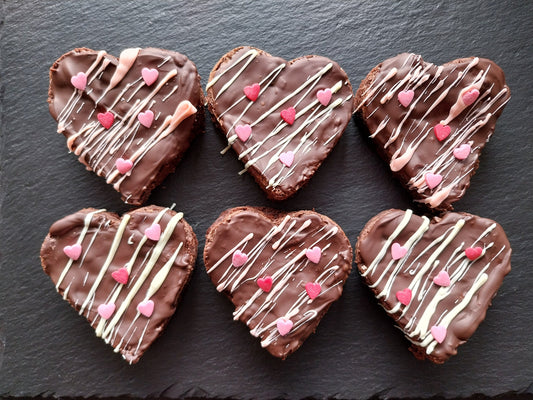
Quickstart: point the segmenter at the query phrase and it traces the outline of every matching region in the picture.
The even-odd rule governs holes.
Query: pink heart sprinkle
[[[292,164],[294,160],[294,154],[292,151],[288,151],[280,154],[279,159],[282,163],[288,167],[290,167]]]
[[[151,300],[144,301],[140,302],[137,306],[137,310],[143,315],[149,318],[153,313],[154,309],[154,302]]]
[[[450,125],[446,125],[438,124],[434,126],[434,133],[436,137],[439,141],[443,141],[444,140],[450,135],[451,131]]]
[[[145,230],[145,234],[147,238],[153,241],[157,241],[160,239],[161,233],[161,226],[157,223],[155,223]]]
[[[282,110],[280,113],[281,118],[288,124],[291,125],[294,123],[296,114],[294,107],[289,107],[289,108]]]
[[[402,91],[398,93],[398,99],[402,106],[406,107],[410,104],[414,97],[414,91],[412,90],[408,90],[406,91]]]
[[[472,104],[476,101],[480,94],[479,90],[477,89],[473,89],[466,91],[462,96],[462,100],[466,106],[470,106]]]
[[[480,257],[483,251],[484,250],[480,247],[473,247],[475,248],[470,247],[470,248],[465,249],[465,254],[467,258],[471,260],[475,260]]]
[[[446,327],[442,326],[438,325],[440,326],[432,326],[431,329],[431,333],[434,338],[438,343],[442,343],[446,337],[447,331]]]
[[[144,67],[141,71],[141,75],[147,86],[151,85],[158,79],[159,73],[157,69],[151,69]]]
[[[110,303],[106,304],[104,302],[104,304],[100,304],[98,307],[98,313],[103,319],[107,320],[111,317],[114,312],[116,308],[115,304],[114,303]]]
[[[114,120],[114,115],[109,111],[108,111],[104,113],[99,113],[97,114],[97,118],[100,123],[105,129],[109,129],[113,124]]]
[[[408,250],[407,248],[402,246],[398,243],[393,243],[391,247],[391,253],[393,260],[398,260],[404,257],[406,254]]]
[[[260,91],[260,85],[257,83],[254,84],[249,86],[244,87],[243,91],[247,98],[252,101],[256,101],[259,95]]]
[[[463,160],[467,158],[470,155],[471,151],[471,146],[468,144],[463,144],[452,151],[455,158],[459,160]]]
[[[441,174],[426,173],[424,177],[426,183],[429,188],[432,189],[439,185],[442,181],[443,178]]]
[[[327,106],[329,103],[332,97],[332,93],[331,89],[327,88],[328,89],[320,90],[317,93],[317,98],[320,103],[324,106]]]
[[[403,290],[396,292],[396,297],[400,303],[404,305],[408,305],[411,301],[412,297],[412,293],[411,289],[407,288],[403,289]]]
[[[442,270],[433,278],[433,282],[437,285],[441,286],[446,287],[450,286],[451,283],[449,274],[446,271]]]
[[[120,174],[125,174],[131,170],[133,166],[133,163],[130,159],[126,160],[122,158],[118,158],[115,163],[115,165]]]
[[[271,289],[273,284],[273,281],[271,276],[267,276],[263,278],[259,278],[257,281],[257,285],[265,292],[270,292]]]
[[[240,267],[245,264],[248,259],[248,258],[247,254],[240,251],[241,250],[236,250],[233,254],[232,259],[232,263],[234,267]]]
[[[147,111],[139,113],[138,115],[138,119],[141,124],[147,128],[150,128],[153,122],[154,118],[154,114],[151,110],[147,110]]]
[[[321,285],[315,282],[309,282],[305,284],[305,289],[308,295],[311,299],[315,299],[321,292]]]
[[[84,72],[80,72],[76,75],[71,77],[71,84],[77,89],[81,90],[81,91],[85,90],[87,82],[87,76]]]
[[[118,270],[115,271],[111,274],[113,279],[119,283],[123,284],[127,284],[129,277],[128,269],[123,267]]]
[[[238,137],[242,142],[246,142],[249,138],[251,135],[252,129],[250,125],[246,124],[244,125],[238,125],[235,127],[235,131]]]
[[[81,254],[82,250],[82,248],[80,244],[75,244],[71,246],[65,246],[63,249],[64,253],[71,259],[75,261],[78,260]]]
[[[308,259],[312,262],[316,264],[318,264],[320,260],[321,256],[321,248],[317,246],[316,246],[311,249],[307,249],[305,254]]]
[[[277,327],[277,329],[280,335],[283,336],[287,335],[289,333],[293,326],[293,322],[289,319],[283,318],[279,318],[276,323]]]

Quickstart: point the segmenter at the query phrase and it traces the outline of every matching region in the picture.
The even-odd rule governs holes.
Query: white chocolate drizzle
[[[252,122],[247,117],[247,112],[256,102],[261,102],[262,96],[269,89],[281,72],[288,64],[282,61],[259,82],[260,90],[258,99],[254,102],[242,95],[216,117],[221,126],[228,122],[223,120],[227,113],[243,101],[248,102],[239,116],[229,116],[230,125],[225,129],[229,145],[220,152],[224,154],[238,139],[235,128],[238,124],[249,124],[252,129],[274,113],[279,113],[283,107],[293,106],[296,110],[296,117],[292,126],[282,120],[269,132],[263,138],[256,138],[253,134],[247,141],[246,148],[239,155],[239,159],[248,158],[243,169],[238,174],[244,174],[250,167],[255,165],[264,158],[269,159],[265,164],[257,167],[268,180],[267,188],[276,188],[294,174],[296,169],[305,165],[298,153],[305,154],[318,142],[315,134],[318,128],[334,117],[333,111],[352,99],[353,95],[349,95],[344,98],[333,97],[328,105],[324,106],[316,99],[314,89],[320,81],[333,67],[332,63],[327,64],[313,75],[308,77],[302,84],[277,102]],[[259,54],[257,50],[251,48],[234,61],[207,83],[206,90],[211,89],[226,73],[235,73],[221,88],[216,91],[215,100],[218,100],[239,77]],[[278,161],[281,153],[290,149],[295,155],[295,160],[289,168]],[[331,129],[331,136],[322,144],[326,146],[343,132],[338,129]],[[345,82],[340,81],[330,88],[332,94],[337,94]],[[301,102],[310,97],[314,97],[312,102],[302,109],[297,109]],[[291,133],[287,135],[280,133],[285,129],[291,129]],[[299,139],[295,146],[291,143]],[[261,152],[264,148],[268,149]]]
[[[411,210],[407,210],[366,270],[362,275],[371,279],[373,289],[380,285],[381,291],[375,296],[392,307],[384,309],[390,314],[398,315],[397,319],[408,318],[403,331],[407,338],[415,345],[426,348],[426,353],[430,355],[438,344],[430,332],[432,325],[439,325],[448,328],[458,314],[467,307],[472,298],[488,279],[487,270],[495,258],[505,250],[505,244],[490,261],[483,258],[486,250],[494,246],[494,242],[484,243],[482,256],[475,260],[468,259],[465,254],[465,248],[479,246],[481,241],[489,236],[496,227],[495,222],[470,243],[453,241],[465,225],[466,220],[462,218],[424,248],[417,245],[431,225],[428,217],[421,217],[421,224],[405,243],[399,243],[408,249],[405,256],[395,261],[390,255],[391,245],[411,221],[412,214]],[[452,293],[454,287],[464,279],[474,263],[484,264],[476,275],[467,277],[473,283],[453,308],[437,312],[438,305]],[[393,286],[398,288],[397,279],[405,280],[399,275],[408,272],[412,277],[408,286],[412,293],[411,303],[403,305],[396,299]],[[447,287],[434,285],[432,279],[441,269],[448,272],[451,284]],[[455,246],[448,259],[442,259],[442,253],[450,246]],[[421,258],[427,259],[422,264]]]
[[[455,101],[451,106],[447,117],[439,122],[443,125],[447,125],[459,117],[463,116],[458,126],[453,128],[449,137],[439,143],[440,147],[434,160],[416,170],[414,175],[407,183],[408,189],[423,193],[430,191],[428,195],[417,201],[428,204],[434,208],[443,203],[454,190],[461,190],[476,165],[480,150],[477,146],[472,152],[467,162],[455,158],[453,152],[461,144],[473,142],[473,138],[479,130],[489,123],[494,121],[494,116],[509,100],[502,98],[508,94],[507,86],[493,93],[494,83],[484,90],[482,86],[486,81],[491,65],[484,70],[480,69],[474,78],[467,78],[467,74],[475,67],[479,65],[480,59],[475,57],[464,66],[457,65],[446,74],[442,65],[437,67],[427,62],[423,68],[420,63],[421,59],[419,55],[411,54],[406,57],[402,66],[391,68],[385,76],[372,83],[363,94],[363,98],[357,108],[366,107],[366,119],[372,118],[377,111],[386,103],[398,101],[395,95],[402,90],[415,90],[415,96],[402,114],[396,125],[389,129],[391,118],[390,114],[383,116],[369,137],[374,138],[378,135],[388,135],[383,146],[386,149],[402,137],[390,159],[390,167],[392,171],[399,172],[408,164],[424,142],[435,140],[433,129],[434,125],[429,123],[432,111],[448,97],[451,90],[462,87]],[[443,177],[442,182],[431,190],[427,185],[424,178],[427,173],[439,174]],[[474,88],[481,93],[473,104],[467,106],[463,100],[463,95]],[[416,107],[420,108],[422,102],[427,107],[422,117],[413,115]],[[398,81],[388,88],[387,82],[396,77]],[[429,102],[429,98],[440,91],[439,96]],[[431,69],[435,69],[433,77],[427,72]],[[458,74],[452,82],[450,78],[454,73]],[[459,174],[453,171],[459,169]]]

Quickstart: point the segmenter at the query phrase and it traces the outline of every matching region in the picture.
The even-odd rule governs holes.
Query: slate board
[[[1,193],[0,350],[6,345],[0,372],[0,396],[130,396],[270,398],[334,397],[339,398],[461,396],[474,394],[533,393],[533,343],[531,336],[532,238],[532,108],[532,2],[392,2],[294,2],[280,1],[250,2],[229,0],[204,2],[63,2],[3,1],[1,21]],[[302,348],[284,362],[269,356],[241,323],[232,322],[230,301],[216,292],[205,271],[201,256],[181,304],[166,331],[137,365],[129,366],[105,344],[60,297],[40,267],[39,248],[53,221],[87,206],[102,207],[121,213],[129,209],[115,191],[70,156],[47,108],[48,68],[58,56],[76,47],[102,48],[117,56],[123,48],[153,46],[184,52],[196,63],[204,83],[212,67],[224,52],[247,43],[288,59],[307,54],[320,54],[336,60],[346,71],[356,89],[369,70],[383,60],[404,51],[413,51],[436,63],[473,55],[491,58],[504,69],[513,97],[496,125],[496,132],[481,158],[481,165],[464,199],[456,204],[456,209],[495,219],[505,228],[513,247],[512,271],[505,281],[486,319],[469,342],[446,364],[439,366],[415,360],[407,350],[408,344],[378,305],[354,269],[343,294]],[[225,143],[206,117],[206,133],[194,142],[178,169],[151,196],[150,203],[164,205],[176,204],[196,231],[202,253],[206,229],[225,208],[243,205],[271,206],[289,210],[314,208],[340,223],[353,244],[366,221],[383,209],[412,207],[410,199],[352,121],[334,151],[304,189],[292,199],[281,203],[269,202],[250,176],[238,176],[241,165],[233,154],[219,155]]]

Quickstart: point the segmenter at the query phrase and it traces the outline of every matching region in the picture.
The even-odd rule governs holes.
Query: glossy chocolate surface
[[[286,213],[250,207],[241,207],[225,211],[207,232],[204,258],[206,269],[218,291],[224,292],[236,306],[234,317],[245,323],[251,329],[251,335],[261,338],[261,344],[273,355],[283,359],[300,347],[305,339],[314,331],[331,304],[341,296],[345,281],[351,269],[352,251],[350,244],[343,231],[330,219],[315,212],[305,211]],[[282,336],[276,327],[279,318],[289,319],[294,325],[288,334]],[[232,264],[232,256],[236,249],[246,254],[249,260],[238,268]],[[321,255],[317,264],[306,256],[306,250],[310,249],[319,246]],[[320,284],[320,294],[312,299],[305,288],[308,283]],[[272,277],[272,288],[268,291],[261,290],[257,280]]]
[[[399,210],[389,210],[381,213],[368,222],[360,235],[356,249],[356,262],[365,282],[369,285],[381,304],[412,343],[411,351],[419,358],[427,358],[439,364],[457,353],[457,347],[470,338],[484,318],[492,299],[501,285],[504,277],[510,270],[511,247],[501,226],[491,220],[464,213],[448,213],[432,220]],[[448,329],[444,341],[438,344],[429,330],[434,326],[443,326]],[[432,280],[444,270],[452,283],[448,286],[441,286]],[[482,255],[473,260],[467,257],[465,250],[476,246],[483,250]],[[408,304],[402,304],[397,293],[408,288],[413,296]],[[407,252],[402,258],[394,259],[392,247],[396,244],[406,248]]]
[[[226,136],[229,143],[269,198],[283,200],[292,195],[309,180],[339,140],[351,118],[354,109],[352,88],[345,72],[337,63],[327,58],[315,55],[302,57],[288,61],[252,47],[240,47],[224,55],[211,72],[207,86],[207,102],[214,121]],[[244,95],[244,88],[259,83],[261,90],[256,101],[252,101]],[[236,127],[240,125],[251,125],[251,135],[245,142],[236,137]],[[281,112],[291,107],[295,108],[296,116],[293,124],[285,123],[281,116]],[[294,162],[288,167],[279,160],[280,155],[289,151],[294,153]],[[331,99],[324,105],[317,99],[318,91],[332,90]]]
[[[470,185],[470,180],[478,166],[480,153],[494,131],[496,122],[510,98],[510,90],[506,85],[503,71],[498,65],[487,59],[473,57],[457,60],[438,66],[424,61],[420,55],[403,53],[380,64],[364,79],[356,95],[356,102],[378,151],[404,186],[408,188],[415,199],[431,208],[442,210],[452,209],[452,204],[460,199]],[[449,136],[439,142],[433,128],[442,122],[451,129]],[[432,189],[425,181],[426,173],[439,174],[442,178],[442,182]],[[468,105],[461,101],[468,89],[477,90],[479,94],[474,103]],[[466,159],[456,159],[453,151],[463,145],[471,146]],[[399,102],[400,92],[413,91],[413,98],[406,106]]]
[[[194,266],[197,250],[197,240],[190,226],[174,211],[159,207],[151,206],[138,209],[119,218],[116,214],[92,209],[85,209],[53,223],[41,249],[41,259],[43,267],[54,283],[58,292],[96,329],[104,322],[103,338],[130,363],[136,363],[153,341],[161,334],[175,310],[181,291],[188,281]],[[78,260],[72,262],[63,251],[64,247],[78,243],[81,236],[82,253]],[[99,315],[98,306],[112,303],[117,307],[111,318],[106,321]],[[154,301],[153,314],[149,317],[138,313],[137,307],[142,301]],[[144,232],[155,223],[161,227],[161,238],[157,241],[148,239]],[[126,284],[119,283],[113,278],[112,273],[129,266],[129,278]],[[125,226],[122,234],[118,233],[121,223],[127,215],[131,217]],[[117,315],[122,306],[123,314],[112,327],[113,318]],[[152,285],[159,285],[154,294],[150,295]],[[107,327],[111,327],[109,333],[105,334]],[[114,242],[119,246],[114,249]],[[171,264],[165,266],[170,259]]]
[[[110,84],[120,64],[117,58],[104,52],[81,48],[65,54],[55,62],[50,71],[49,105],[50,113],[58,122],[58,131],[66,137],[68,147],[88,169],[103,177],[121,193],[123,200],[130,204],[139,205],[145,201],[153,188],[163,180],[174,168],[203,124],[202,94],[199,75],[193,62],[180,53],[153,48],[140,49],[131,66],[114,86]],[[199,112],[185,119],[174,130],[166,130],[166,119],[174,115],[181,101],[189,101]],[[71,78],[81,72],[87,75],[87,86],[82,92],[74,88]],[[133,168],[125,174],[117,173],[116,161],[120,158],[127,160],[133,159]],[[110,112],[114,115],[113,126],[107,130],[98,122],[98,114]],[[151,126],[147,127],[138,122],[138,115],[149,110],[155,115]],[[158,71],[157,81],[148,85],[141,75],[144,68]]]

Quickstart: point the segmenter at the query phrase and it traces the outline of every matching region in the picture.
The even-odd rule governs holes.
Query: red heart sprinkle
[[[285,109],[280,112],[281,117],[287,124],[291,125],[294,123],[296,114],[294,107],[290,107],[286,109]]]
[[[412,297],[412,293],[411,289],[407,288],[400,291],[396,292],[396,297],[400,303],[404,305],[408,305],[410,302]]]
[[[244,87],[243,91],[247,98],[252,101],[256,101],[259,95],[260,91],[260,85],[257,83],[252,84],[254,85]]]
[[[306,291],[309,297],[312,299],[316,298],[321,292],[321,285],[315,282],[307,282],[305,286]]]
[[[438,124],[434,126],[434,131],[435,135],[439,141],[442,141],[446,139],[450,134],[451,133],[451,129],[449,125],[446,125]]]
[[[102,126],[106,129],[108,129],[113,125],[114,119],[114,115],[110,112],[108,111],[104,113],[98,113],[97,116],[98,120]]]
[[[465,254],[468,259],[473,260],[474,260],[480,257],[483,251],[484,250],[480,247],[472,247],[465,249]]]
[[[257,285],[265,292],[270,292],[273,283],[272,278],[271,276],[267,276],[263,278],[259,278],[257,281]]]
[[[129,278],[129,274],[127,268],[122,268],[120,269],[115,271],[111,274],[114,280],[122,284],[127,284]]]

